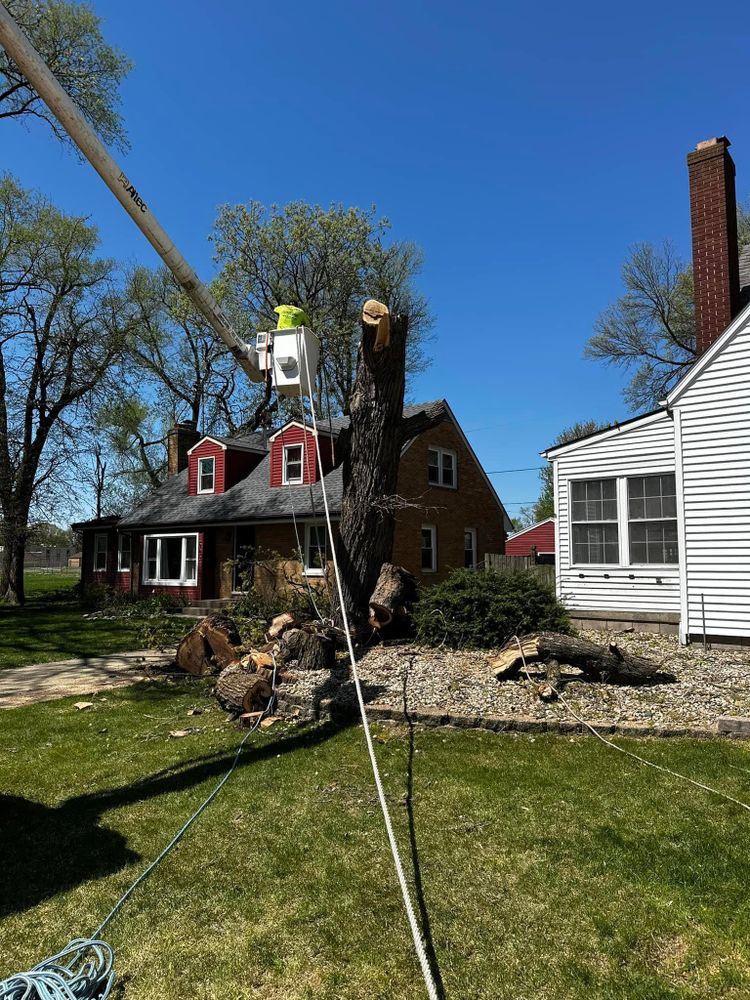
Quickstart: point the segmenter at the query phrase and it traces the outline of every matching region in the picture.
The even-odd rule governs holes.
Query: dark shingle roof
[[[740,294],[743,307],[750,303],[750,243],[740,250],[739,261],[740,285],[741,290]]]
[[[305,517],[323,515],[322,484],[272,487],[270,483],[270,454],[266,454],[250,474],[222,494],[187,495],[187,469],[166,481],[133,510],[121,519],[119,527],[123,529],[147,526],[191,525],[209,522],[218,523],[238,521],[287,518],[293,516]],[[331,513],[339,513],[342,499],[342,472],[339,466],[324,477]],[[443,400],[404,407],[404,416],[409,417],[424,411],[430,417],[437,416],[444,407]],[[331,422],[334,435],[349,425],[349,417],[334,417]],[[247,438],[229,439],[214,438],[232,445],[239,441],[260,438],[259,434]],[[328,420],[318,423],[321,434],[328,430]]]
[[[257,433],[253,433],[232,438],[213,434],[205,435],[201,440],[208,438],[230,448],[265,453],[267,449],[263,435]]]

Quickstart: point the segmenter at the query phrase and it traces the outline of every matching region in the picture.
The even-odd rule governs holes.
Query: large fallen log
[[[392,625],[400,619],[407,621],[405,607],[416,599],[416,578],[404,568],[387,562],[383,564],[376,585],[369,602],[369,623],[372,628],[380,630]]]
[[[178,668],[194,675],[201,675],[218,672],[237,659],[237,648],[241,643],[241,638],[233,619],[224,613],[217,613],[201,620],[179,643],[176,653],[176,664]]]
[[[621,649],[614,643],[604,646],[576,637],[549,632],[524,637],[520,640],[523,651],[523,657],[515,639],[508,643],[490,665],[499,680],[517,677],[523,666],[523,658],[529,663],[539,661],[555,661],[576,667],[589,677],[610,683],[621,684],[635,684],[647,682],[659,669],[659,664],[649,659],[631,654]]]
[[[279,648],[278,659],[283,664],[295,660],[300,670],[318,670],[331,669],[335,664],[335,643],[330,637],[316,630],[310,630],[303,628],[287,630],[282,637]]]
[[[225,668],[218,676],[215,689],[215,696],[219,704],[225,711],[237,714],[245,712],[262,711],[267,707],[273,690],[268,680],[238,663],[234,663]]]

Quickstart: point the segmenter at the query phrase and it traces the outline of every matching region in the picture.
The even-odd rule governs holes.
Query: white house
[[[683,643],[700,638],[750,645],[750,303],[750,247],[739,257],[737,250],[734,169],[725,137],[701,143],[689,157],[698,357],[656,411],[543,453],[553,464],[556,511],[557,591],[577,619],[632,623],[640,628],[678,632]]]

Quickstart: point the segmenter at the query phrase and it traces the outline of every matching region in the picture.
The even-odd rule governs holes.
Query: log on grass
[[[218,676],[214,692],[219,705],[226,711],[236,714],[246,712],[263,711],[267,706],[272,694],[272,687],[268,680],[238,663],[234,663],[224,669]]]
[[[380,630],[392,625],[395,619],[406,619],[405,607],[416,599],[416,578],[405,568],[386,562],[382,566],[376,585],[369,602],[369,623],[373,629]]]
[[[219,671],[238,658],[236,648],[242,643],[235,622],[223,612],[203,618],[179,643],[176,653],[176,664],[178,668],[194,675],[203,675]]]
[[[550,632],[545,632],[521,638],[522,656],[515,639],[506,645],[491,665],[496,677],[500,680],[518,676],[523,666],[524,656],[527,663],[553,660],[576,667],[589,677],[615,684],[635,684],[647,682],[659,670],[659,664],[649,659],[631,654],[621,649],[614,643],[604,646],[576,637]]]
[[[331,669],[335,664],[335,644],[329,637],[314,630],[301,628],[289,630],[284,633],[280,645],[278,658],[283,664],[295,660],[300,670],[320,670]]]

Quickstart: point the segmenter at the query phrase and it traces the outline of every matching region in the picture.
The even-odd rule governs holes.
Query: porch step
[[[232,608],[236,602],[231,599],[211,599],[193,603],[182,608],[181,615],[196,618],[202,618],[221,610]]]

